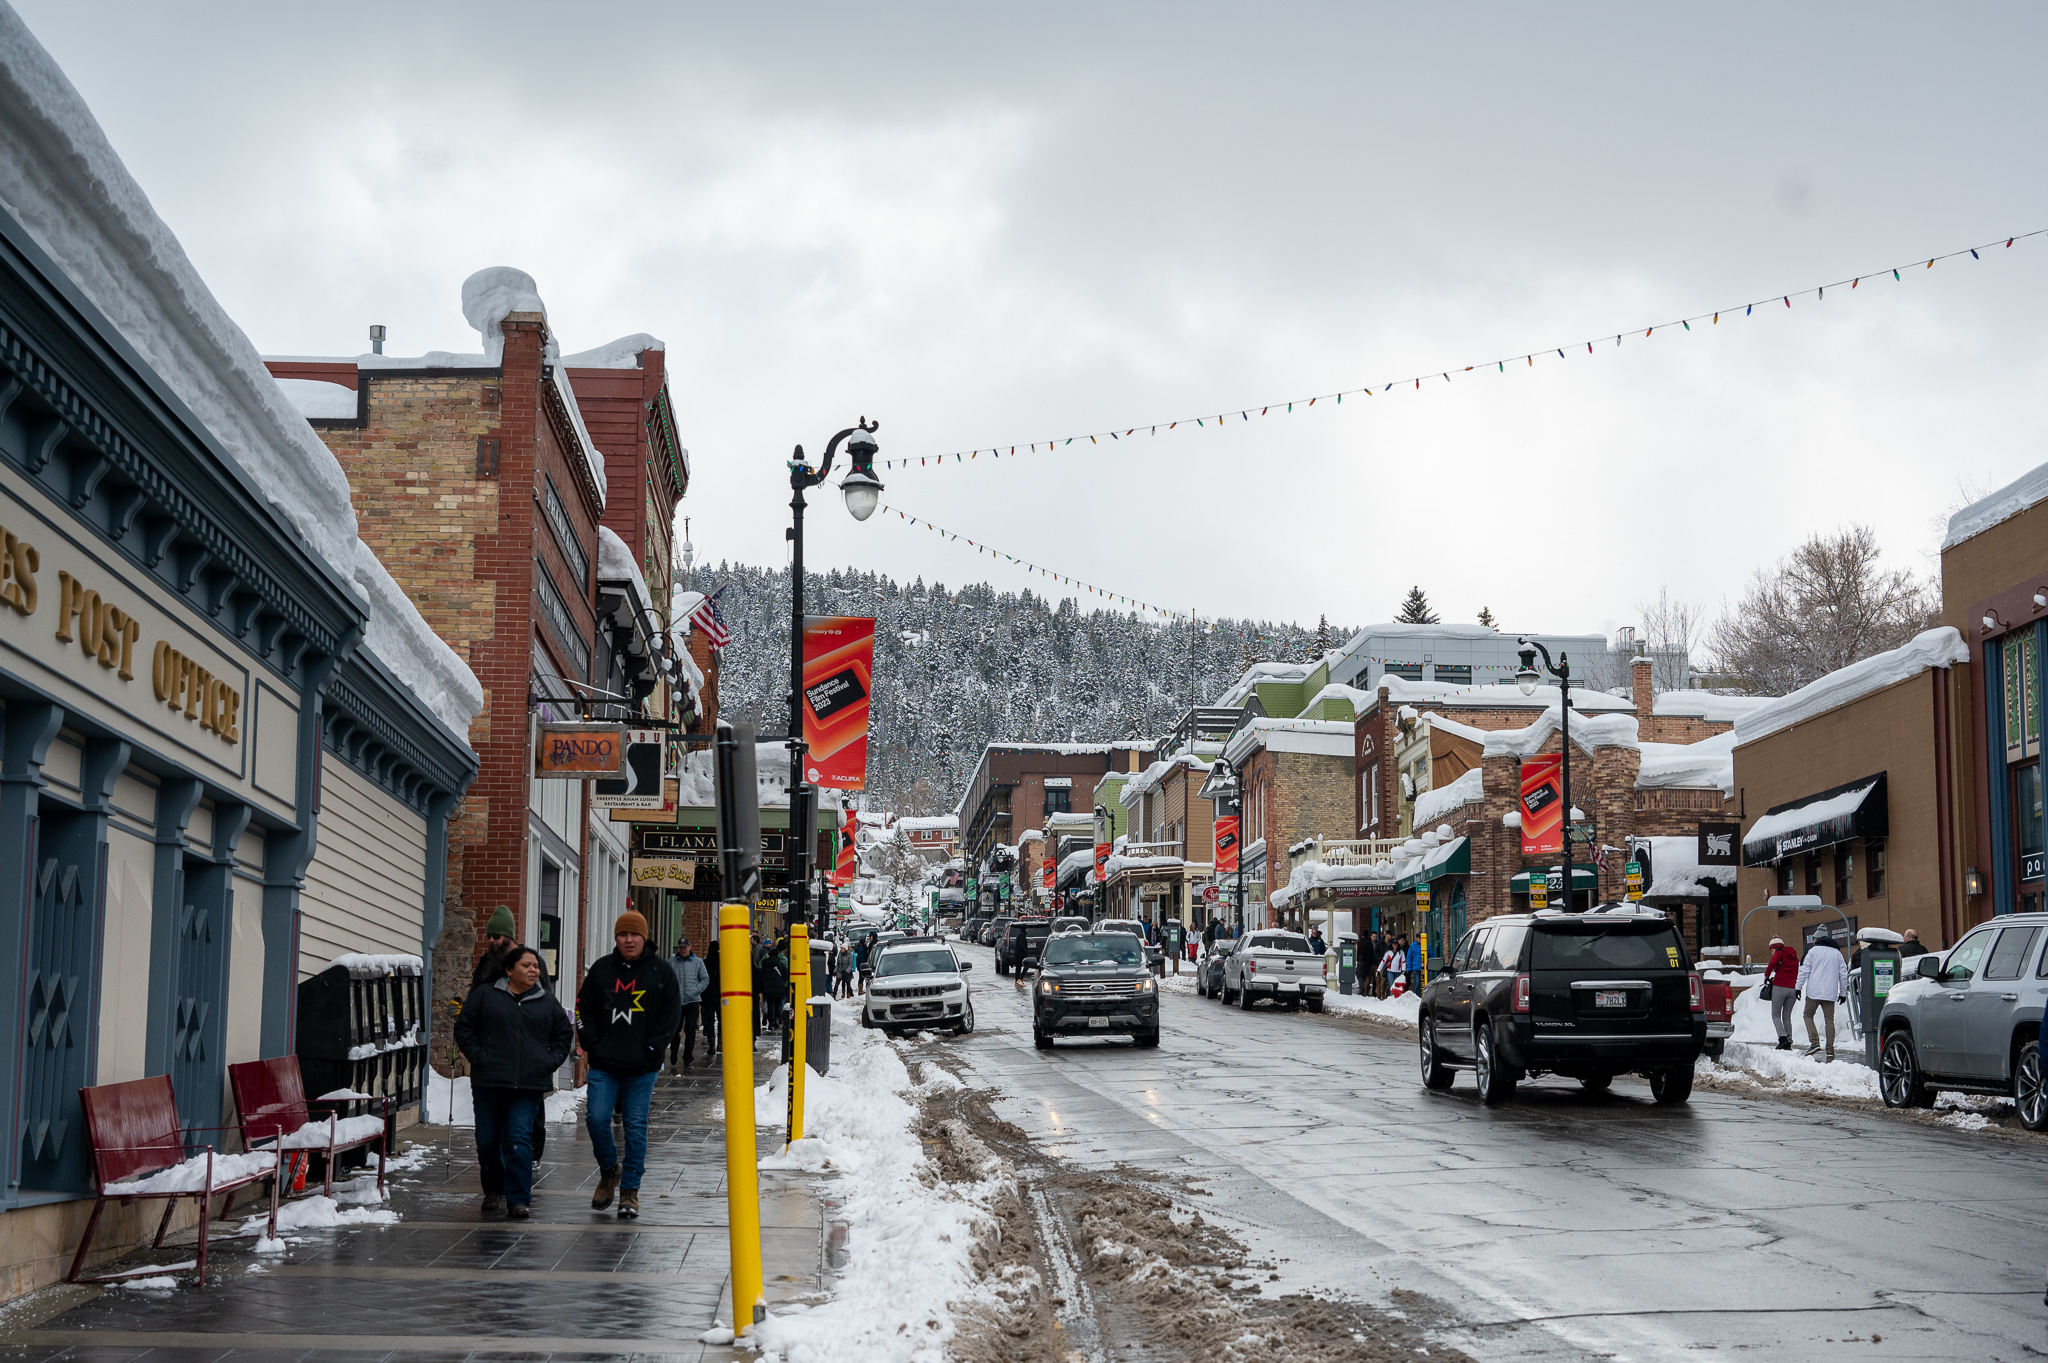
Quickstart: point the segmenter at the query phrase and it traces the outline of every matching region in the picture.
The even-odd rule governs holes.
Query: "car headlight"
[[[1055,993],[1059,991],[1059,986],[1056,981],[1048,980],[1041,980],[1039,987],[1039,992],[1047,994]]]
[[[1156,987],[1156,981],[1149,976],[1139,981],[1136,992],[1142,994],[1154,992]]]

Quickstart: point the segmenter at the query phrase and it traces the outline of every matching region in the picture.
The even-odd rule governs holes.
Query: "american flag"
[[[703,598],[691,611],[687,617],[692,627],[703,632],[713,647],[721,649],[729,644],[731,638],[718,607],[716,597],[724,592],[722,586],[718,592]]]

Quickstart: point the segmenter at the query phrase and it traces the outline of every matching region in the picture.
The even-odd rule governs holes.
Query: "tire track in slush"
[[[1028,1187],[1027,1197],[1046,1260],[1053,1270],[1056,1292],[1055,1316],[1073,1348],[1088,1363],[1106,1363],[1101,1334],[1095,1316],[1094,1301],[1062,1217],[1056,1213],[1042,1188]]]

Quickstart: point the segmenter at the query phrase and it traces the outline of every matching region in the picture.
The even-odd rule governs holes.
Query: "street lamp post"
[[[803,602],[803,534],[806,491],[824,482],[843,441],[852,466],[840,484],[848,512],[859,522],[871,517],[883,486],[871,467],[879,446],[872,436],[880,424],[863,418],[854,426],[832,435],[820,466],[814,470],[806,461],[802,445],[797,445],[789,462],[793,523],[786,535],[792,545],[792,591],[787,745],[790,752],[789,794],[792,816],[799,812],[798,787],[803,783],[806,746],[803,736],[802,649],[805,616]],[[789,923],[810,922],[811,895],[810,876],[814,828],[791,828],[788,875],[791,894]]]
[[[1575,908],[1573,881],[1573,807],[1571,798],[1569,717],[1572,704],[1570,693],[1571,679],[1567,655],[1561,652],[1554,663],[1542,642],[1518,636],[1520,667],[1515,675],[1519,688],[1525,696],[1532,696],[1543,674],[1534,663],[1539,652],[1543,660],[1543,670],[1559,679],[1561,695],[1561,777],[1563,802],[1565,903],[1568,908]]]

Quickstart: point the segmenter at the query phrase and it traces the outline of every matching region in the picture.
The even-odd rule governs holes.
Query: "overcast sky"
[[[2002,484],[2044,460],[2048,238],[1690,331],[1641,337],[1644,326],[2048,226],[2042,159],[2048,10],[2038,6],[1121,6],[963,6],[166,5],[16,0],[225,305],[266,353],[357,353],[380,321],[395,353],[479,348],[458,309],[460,281],[479,266],[513,264],[535,276],[565,351],[641,330],[663,337],[694,480],[685,504],[699,561],[784,562],[788,455],[864,414],[880,419],[884,457],[917,456],[1230,411],[1224,427],[885,475],[888,503],[1069,574],[1182,611],[1357,623],[1389,617],[1412,582],[1452,621],[1489,607],[1506,628],[1612,631],[1661,586],[1715,605],[1810,533],[1869,522],[1896,563],[1924,571],[1959,483]],[[1015,589],[1050,585],[883,515],[857,526],[828,494],[810,521],[809,562]],[[1535,351],[1536,363],[1242,423],[1239,408]]]

